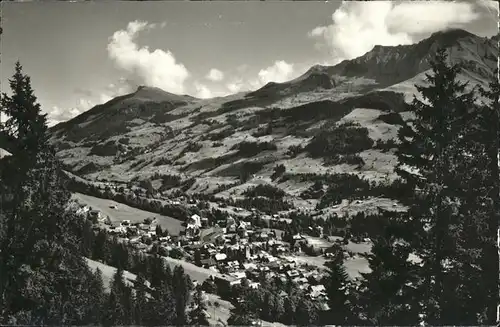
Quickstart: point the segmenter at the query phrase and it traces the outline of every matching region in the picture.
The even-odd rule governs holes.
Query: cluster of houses
[[[214,228],[206,229],[207,220],[197,215],[193,215],[186,221],[185,230],[181,235],[156,235],[156,223],[154,219],[148,219],[141,223],[132,223],[126,220],[119,222],[112,222],[102,213],[87,206],[81,206],[76,212],[102,223],[108,232],[127,239],[129,243],[141,250],[148,251],[155,241],[167,254],[174,249],[179,250],[183,257],[197,265],[213,271],[215,276],[224,276],[218,278],[217,282],[228,287],[239,284],[244,279],[248,281],[250,287],[258,288],[263,278],[278,278],[284,283],[292,283],[309,294],[312,299],[326,305],[327,299],[324,286],[320,283],[325,272],[321,269],[302,265],[286,257],[295,250],[295,246],[291,249],[290,244],[279,239],[275,230],[256,228],[249,221],[237,220],[231,217],[217,222]],[[294,235],[293,240],[300,241],[305,238],[301,235]]]
[[[289,259],[273,256],[262,250],[256,255],[251,256],[247,262],[232,261],[226,257],[221,257],[217,265],[208,267],[216,272],[223,273],[223,277],[216,278],[216,282],[220,285],[228,287],[241,284],[244,279],[248,281],[250,287],[257,288],[261,287],[262,277],[269,280],[278,278],[283,285],[291,283],[309,294],[310,298],[322,304],[326,304],[328,299],[324,285],[322,283],[324,272],[312,267],[301,265],[294,261]]]
[[[208,218],[201,218],[198,214],[194,214],[187,220],[185,229],[184,234],[188,239],[195,239],[199,237],[201,233],[202,228],[207,226],[208,222]]]
[[[248,281],[250,287],[258,288],[263,277],[270,279],[279,278],[283,284],[290,282],[307,292],[313,300],[326,305],[327,299],[325,288],[321,283],[325,272],[318,268],[302,265],[286,257],[291,251],[290,244],[279,239],[274,231],[253,227],[250,222],[238,221],[230,217],[225,220],[217,222],[216,226],[210,234],[195,241],[186,242],[183,247],[186,252],[190,254],[196,264],[223,276],[217,278],[217,282],[221,285],[228,287],[240,284],[244,279]],[[301,235],[294,235],[294,239],[299,241],[305,238]]]
[[[111,221],[108,216],[104,215],[103,213],[98,210],[93,210],[90,206],[86,205],[80,205],[78,209],[76,210],[76,214],[78,215],[87,217],[92,220],[98,222],[106,223],[107,224],[111,223]]]
[[[89,219],[96,223],[102,223],[98,227],[99,229],[104,228],[108,233],[126,238],[130,243],[135,245],[138,249],[147,249],[152,243],[153,239],[157,239],[161,242],[166,242],[170,241],[170,236],[156,237],[156,218],[147,218],[143,223],[133,223],[129,220],[125,220],[118,222],[111,220],[109,216],[104,215],[100,210],[93,210],[89,205],[80,205],[76,212],[76,214]],[[118,209],[115,205],[110,207],[114,209]]]

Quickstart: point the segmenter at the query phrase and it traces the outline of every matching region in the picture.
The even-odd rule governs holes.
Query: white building
[[[292,239],[293,238],[295,240],[301,240],[305,239],[305,237],[299,233],[300,234],[293,235]]]
[[[236,278],[237,279],[247,278],[246,277],[246,273],[242,271],[237,271],[229,274],[231,275],[229,276],[232,276]]]
[[[326,295],[326,290],[324,285],[313,285],[315,286],[310,286],[310,294],[311,298],[316,298],[320,296]]]
[[[81,206],[78,210],[77,208],[76,214],[79,215],[85,215],[89,213],[90,209],[90,207],[85,205],[86,206]]]
[[[218,261],[222,261],[227,259],[227,255],[223,253],[217,253],[215,256],[215,260]]]
[[[202,226],[201,221],[201,217],[199,215],[195,214],[193,215],[192,215],[188,221],[188,226],[190,225],[196,228],[201,228]]]

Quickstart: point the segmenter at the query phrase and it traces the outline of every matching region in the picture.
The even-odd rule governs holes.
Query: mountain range
[[[313,208],[319,199],[305,199],[301,195],[314,184],[310,179],[294,177],[315,175],[324,176],[342,173],[354,174],[369,180],[384,182],[395,178],[394,167],[397,161],[393,144],[399,128],[413,116],[405,107],[417,93],[415,84],[425,84],[425,74],[430,73],[430,61],[439,47],[446,47],[450,63],[460,63],[463,68],[459,78],[464,81],[470,81],[469,88],[479,84],[485,86],[493,77],[497,62],[499,37],[483,38],[460,29],[452,29],[435,33],[416,44],[395,46],[375,46],[372,50],[357,58],[343,61],[333,66],[314,66],[297,79],[282,83],[269,83],[257,90],[211,99],[199,99],[186,95],[176,95],[154,87],[142,86],[132,93],[117,97],[74,118],[51,128],[52,141],[67,170],[86,179],[125,182],[150,180],[155,188],[167,194],[182,186],[187,193],[202,193],[235,198],[242,197],[249,187],[261,184],[270,184],[284,191],[287,198],[298,206]],[[282,165],[288,178],[276,179],[276,167]],[[180,182],[174,185],[165,185],[166,176],[175,176]],[[340,156],[332,150],[339,149]]]

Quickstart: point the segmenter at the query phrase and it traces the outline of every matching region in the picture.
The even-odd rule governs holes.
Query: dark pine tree
[[[283,317],[285,313],[284,302],[283,298],[281,296],[277,295],[279,292],[278,290],[281,288],[275,288],[273,306],[271,312],[271,316],[274,318],[270,320],[272,321],[276,321],[280,322],[283,321]]]
[[[353,312],[348,293],[350,285],[349,282],[349,278],[343,263],[343,256],[341,252],[333,259],[325,264],[329,269],[329,275],[324,278],[324,284],[329,301],[328,302],[330,309],[324,316],[324,323],[337,325],[350,324],[354,322],[354,317],[350,314]]]
[[[147,291],[146,280],[143,273],[141,271],[137,276],[135,283],[136,296],[135,297],[135,309],[134,307],[135,315],[135,323],[139,325],[143,325],[147,320],[147,307],[148,309]]]
[[[90,220],[84,220],[82,226],[81,231],[78,236],[81,241],[80,244],[80,251],[83,256],[90,258],[92,258],[92,253],[95,236],[92,224]]]
[[[173,293],[172,287],[166,282],[162,282],[155,290],[153,293],[153,298],[150,302],[149,310],[154,314],[150,315],[148,320],[148,325],[160,326],[171,325],[175,323],[176,319],[176,303],[175,296]]]
[[[74,230],[80,219],[66,210],[71,195],[66,188],[61,166],[49,141],[46,119],[34,94],[29,77],[22,72],[22,67],[18,61],[15,68],[15,73],[10,81],[12,95],[2,94],[0,111],[8,117],[5,123],[0,124],[0,132],[4,138],[10,140],[8,150],[12,155],[0,160],[0,198],[2,205],[2,230],[0,242],[0,270],[2,274],[0,281],[0,322],[14,322],[18,324],[78,324],[85,318],[85,305],[88,289],[86,283],[90,280],[92,273],[79,253],[78,242]]]
[[[158,254],[148,257],[150,272],[151,287],[156,288],[160,286],[162,282],[166,280],[166,271],[164,261],[164,259],[160,256]]]
[[[496,231],[500,223],[500,183],[499,174],[498,155],[500,148],[500,106],[499,102],[500,90],[499,72],[497,68],[493,75],[488,89],[480,88],[480,93],[487,100],[482,107],[482,119],[479,124],[482,128],[481,139],[480,143],[484,144],[488,166],[485,176],[486,196],[489,200],[489,218],[482,233],[483,237],[482,243],[484,250],[481,260],[481,288],[486,292],[482,295],[484,300],[484,311],[481,316],[479,323],[490,325],[496,323],[496,306],[500,301],[499,296],[500,292],[497,278],[500,274],[499,267],[496,243]]]
[[[194,253],[194,261],[195,265],[202,267],[200,266],[202,266],[201,251],[198,249],[196,249]]]
[[[227,322],[228,326],[250,326],[257,318],[256,313],[251,313],[248,309],[248,307],[241,302],[237,302],[231,310],[230,312],[231,314]]]
[[[136,320],[135,313],[136,303],[135,305],[136,298],[133,290],[131,286],[126,285],[124,289],[123,300],[123,304],[125,312],[124,321],[126,326],[127,325],[132,325],[135,321]]]
[[[472,289],[474,272],[474,263],[480,263],[474,258],[474,254],[483,250],[475,244],[477,237],[465,231],[465,224],[469,224],[464,218],[467,211],[478,225],[482,225],[481,214],[471,205],[474,201],[466,199],[471,196],[463,181],[478,181],[473,172],[465,169],[469,154],[477,150],[477,143],[467,141],[474,132],[479,110],[475,110],[476,92],[467,89],[467,84],[459,81],[458,76],[461,70],[457,64],[450,66],[445,49],[440,49],[431,64],[432,74],[426,74],[427,86],[416,86],[423,100],[415,98],[407,110],[415,113],[416,118],[412,120],[412,126],[408,125],[400,129],[399,138],[401,143],[397,155],[400,162],[396,170],[408,188],[415,190],[414,195],[405,200],[409,207],[409,217],[413,231],[406,233],[408,245],[422,261],[418,274],[422,280],[418,293],[422,298],[424,321],[433,325],[464,324],[473,324],[477,322],[478,311],[465,307],[474,293]],[[450,292],[458,288],[460,292]]]
[[[185,274],[183,267],[179,265],[174,268],[172,280],[172,290],[175,298],[176,310],[176,324],[180,325],[184,325],[187,321],[186,312],[186,306],[189,301],[189,299],[191,288],[191,282],[188,275]]]
[[[286,314],[285,314],[283,318],[282,323],[289,325],[295,324],[295,312],[297,307],[297,303],[295,298],[288,296],[290,297],[285,297],[284,302],[284,310]]]
[[[118,268],[115,273],[112,281],[110,287],[111,288],[106,309],[105,322],[108,325],[122,325],[127,323],[127,314],[125,305],[126,299],[126,293],[127,293],[123,269]]]
[[[103,309],[106,302],[106,298],[104,290],[104,284],[101,270],[98,267],[89,285],[89,291],[90,295],[88,299],[88,311],[89,309],[88,318],[88,323],[92,323],[96,324],[102,322],[103,316]]]
[[[197,287],[194,293],[193,298],[192,305],[192,309],[190,313],[190,325],[199,326],[209,326],[209,321],[208,323],[206,312],[207,308],[205,303],[203,299],[203,293],[201,287]]]
[[[108,237],[106,232],[102,230],[101,230],[97,232],[93,245],[92,254],[92,260],[107,262],[108,259],[110,255],[109,254],[109,249],[107,239],[108,241]]]
[[[111,245],[111,260],[110,264],[115,267],[118,267],[122,269],[128,269],[130,266],[129,260],[130,261],[129,249],[128,249],[126,244],[119,242],[117,238],[113,238]]]
[[[312,301],[306,298],[304,298],[301,302],[299,306],[297,306],[295,314],[295,321],[298,326],[305,326],[316,325],[319,317],[318,314],[318,309]]]
[[[161,226],[162,225],[157,225],[155,230],[156,234],[157,237],[161,237],[163,236],[163,232]]]
[[[362,274],[363,278],[360,295],[355,301],[357,306],[361,308],[361,313],[365,322],[378,325],[416,325],[420,320],[419,314],[421,310],[419,303],[420,297],[416,295],[420,280],[418,276],[418,267],[408,259],[411,252],[409,244],[404,241],[405,237],[404,233],[412,229],[407,225],[412,223],[407,221],[400,221],[397,226],[396,214],[392,214],[387,222],[382,234],[373,239],[374,244],[371,251],[367,256],[371,272]]]
[[[119,295],[112,291],[111,291],[108,296],[104,314],[103,319],[103,326],[114,326],[123,324],[123,318],[124,312],[123,308],[119,299]]]

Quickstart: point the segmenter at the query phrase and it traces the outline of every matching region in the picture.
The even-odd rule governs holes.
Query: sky
[[[188,2],[184,1],[126,2],[1,2],[2,23],[0,75],[2,92],[8,92],[8,79],[12,76],[15,62],[20,61],[26,74],[30,75],[35,93],[51,124],[69,119],[116,96],[132,92],[140,85],[154,86],[176,94],[187,94],[201,98],[208,98],[256,89],[271,81],[282,82],[298,77],[315,64],[333,65],[345,59],[351,59],[362,55],[377,45],[394,45],[415,43],[437,31],[452,27],[462,28],[481,36],[492,36],[498,32],[497,17],[498,3],[493,1],[481,0],[477,2],[413,2],[377,1],[373,2],[227,1]]]

